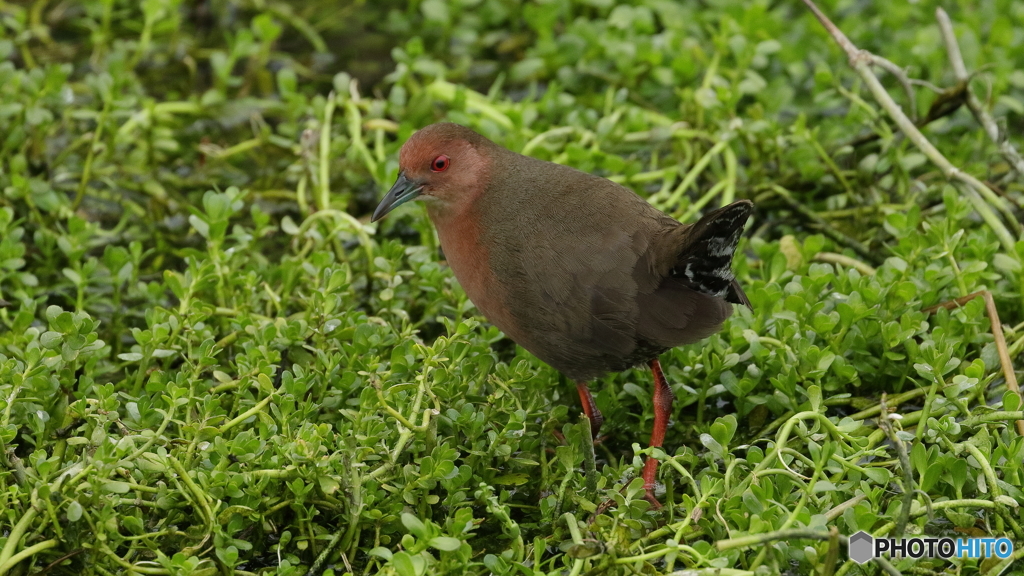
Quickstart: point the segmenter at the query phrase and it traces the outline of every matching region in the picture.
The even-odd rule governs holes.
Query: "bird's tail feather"
[[[732,258],[744,226],[753,208],[753,204],[748,200],[741,200],[707,214],[695,224],[685,230],[676,262],[671,274],[695,291],[718,297],[726,297],[729,301],[750,306],[749,301],[734,277],[731,267]]]

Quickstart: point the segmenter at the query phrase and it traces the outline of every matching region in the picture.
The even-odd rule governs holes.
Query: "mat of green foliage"
[[[992,291],[1013,361],[1024,367],[1024,241],[1007,247],[933,164],[894,127],[818,23],[797,2],[613,0],[358,2],[249,0],[37,1],[0,4],[0,574],[307,574],[481,574],[875,574],[879,566],[852,564],[840,537],[854,533],[1008,537],[1018,550],[1007,560],[893,560],[891,570],[911,574],[1024,574],[1024,439],[1013,427],[1023,408],[1008,388],[982,298],[932,314],[925,308],[982,290]],[[467,124],[511,149],[617,179],[684,222],[734,198],[751,198],[758,207],[734,265],[754,310],[738,309],[719,335],[661,357],[678,400],[660,460],[661,510],[652,511],[637,480],[653,418],[648,372],[634,369],[594,383],[607,434],[591,461],[574,387],[482,320],[446,268],[422,206],[405,207],[377,226],[367,215],[397,175],[396,150],[416,128],[443,119]],[[1024,4],[1011,0],[948,4],[976,94],[1018,148],[1024,144]],[[930,2],[840,2],[821,6],[856,43],[908,69],[921,118],[954,82]],[[923,132],[956,166],[991,184],[1019,218],[1024,184],[955,94]],[[900,84],[878,70],[894,99],[911,110]]]

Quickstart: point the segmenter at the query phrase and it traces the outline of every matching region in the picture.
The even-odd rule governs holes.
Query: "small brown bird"
[[[731,272],[731,259],[753,204],[745,199],[709,213],[693,225],[684,225],[659,211],[629,189],[598,176],[512,152],[463,126],[438,122],[415,133],[400,149],[400,176],[372,215],[375,222],[399,205],[416,198],[424,201],[451,269],[473,303],[485,317],[517,343],[574,381],[595,438],[603,421],[586,382],[605,373],[647,363],[653,371],[655,420],[650,446],[662,446],[674,398],[662,372],[657,355],[673,347],[699,341],[718,331],[732,311],[731,303],[751,305]],[[658,505],[653,496],[657,461],[649,457],[643,472],[648,499]]]

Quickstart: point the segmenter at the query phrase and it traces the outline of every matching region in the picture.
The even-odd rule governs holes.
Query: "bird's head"
[[[499,147],[470,129],[451,123],[438,123],[426,127],[413,134],[401,149],[399,157],[399,174],[398,179],[377,207],[371,221],[377,221],[396,207],[411,200],[418,199],[429,201],[433,210],[459,212],[474,201],[486,187],[490,174],[491,160],[489,154]]]

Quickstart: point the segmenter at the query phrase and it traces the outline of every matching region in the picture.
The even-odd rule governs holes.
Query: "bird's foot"
[[[658,460],[650,456],[645,463],[642,475],[644,481],[645,499],[652,504],[652,509],[656,510],[662,508],[662,506],[655,496],[656,476]]]
[[[663,506],[657,499],[654,493],[655,487],[651,486],[649,487],[645,486],[645,494],[644,499],[648,501],[651,504],[652,510],[660,510]]]
[[[589,422],[590,431],[593,437],[597,438],[601,427],[604,421],[604,417],[598,408],[586,382],[577,382],[577,388],[581,401],[585,416]]]
[[[568,444],[563,433],[560,430],[553,428],[552,433],[556,438],[560,444],[564,445]]]

